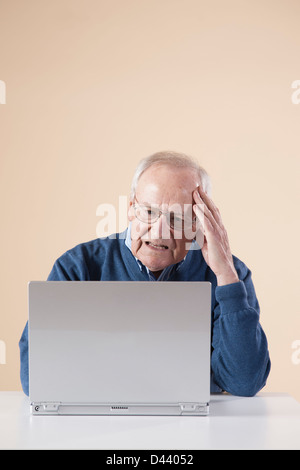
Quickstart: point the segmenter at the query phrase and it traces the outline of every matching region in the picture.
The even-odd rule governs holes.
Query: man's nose
[[[150,235],[151,239],[170,239],[171,235],[170,228],[167,222],[167,218],[165,214],[161,214],[161,215],[156,222],[151,225],[150,231]]]

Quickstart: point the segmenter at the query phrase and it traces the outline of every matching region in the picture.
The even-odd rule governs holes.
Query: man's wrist
[[[229,285],[219,286],[216,287],[215,292],[216,300],[219,304],[221,311],[223,315],[243,310],[249,308],[247,292],[243,281],[241,279],[239,282],[233,283]]]
[[[237,272],[234,270],[231,271],[217,275],[217,284],[218,286],[222,286],[239,282],[239,280]]]

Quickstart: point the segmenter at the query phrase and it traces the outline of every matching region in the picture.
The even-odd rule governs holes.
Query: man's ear
[[[133,201],[130,201],[129,204],[127,213],[128,219],[130,222],[135,218],[133,206]]]

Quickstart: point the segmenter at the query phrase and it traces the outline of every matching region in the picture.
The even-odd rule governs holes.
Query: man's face
[[[132,242],[131,247],[133,255],[152,271],[158,275],[165,267],[179,262],[185,257],[188,251],[188,246],[192,238],[185,230],[170,228],[169,223],[175,216],[177,221],[179,216],[190,224],[195,216],[192,210],[193,198],[192,193],[200,183],[197,173],[194,169],[178,168],[164,164],[160,165],[156,164],[145,171],[140,178],[137,187],[135,200],[130,203],[128,218],[132,222],[131,235]],[[143,222],[136,217],[133,205],[143,205],[145,210],[152,208],[156,213],[160,210],[164,213],[153,223]]]

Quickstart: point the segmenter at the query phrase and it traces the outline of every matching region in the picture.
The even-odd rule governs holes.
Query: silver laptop
[[[205,415],[209,413],[210,390],[211,314],[211,284],[207,282],[147,282],[41,281],[29,282],[29,389],[32,414],[54,415]]]

